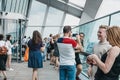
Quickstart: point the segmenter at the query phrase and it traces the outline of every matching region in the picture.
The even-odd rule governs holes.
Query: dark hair
[[[3,34],[0,34],[0,40],[3,40],[4,37]]]
[[[41,34],[36,30],[33,32],[32,40],[33,44],[37,44],[41,42],[42,42]]]
[[[23,37],[26,38],[26,36]]]
[[[6,39],[9,40],[10,40],[11,35],[6,35]]]
[[[50,34],[49,37],[52,37],[52,34]]]
[[[63,33],[69,33],[67,32],[71,31],[71,26],[64,26],[63,31]]]
[[[84,37],[86,35],[82,32],[80,32],[79,35],[82,34],[83,34]]]

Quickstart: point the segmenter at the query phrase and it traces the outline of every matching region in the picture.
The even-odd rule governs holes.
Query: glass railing
[[[83,32],[85,34],[84,41],[84,51],[90,53],[92,53],[92,49],[94,45],[94,44],[98,42],[97,36],[97,32],[100,25],[108,25],[109,26],[118,25],[119,27],[120,23],[120,17],[119,19],[120,15],[120,11],[115,12],[113,13],[102,17],[86,23],[73,28],[72,31],[74,33],[78,33]],[[83,74],[84,72],[87,76],[87,72],[88,64],[86,64],[86,57],[80,55],[81,61],[82,61],[83,69]]]

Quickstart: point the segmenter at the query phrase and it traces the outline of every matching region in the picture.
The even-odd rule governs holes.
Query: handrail
[[[120,13],[120,9],[119,11],[114,12],[107,15],[101,17],[87,22],[79,25],[73,28],[72,29],[76,28],[89,23],[93,22],[106,17],[119,13]]]

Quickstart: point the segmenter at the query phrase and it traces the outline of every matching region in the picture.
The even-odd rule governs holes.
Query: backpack
[[[3,47],[0,47],[0,55],[4,55],[7,54],[8,50],[5,46],[1,46]]]

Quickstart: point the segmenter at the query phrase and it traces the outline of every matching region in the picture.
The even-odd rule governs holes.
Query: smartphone
[[[87,57],[87,56],[92,55],[90,53],[84,52],[80,52],[81,54]]]

